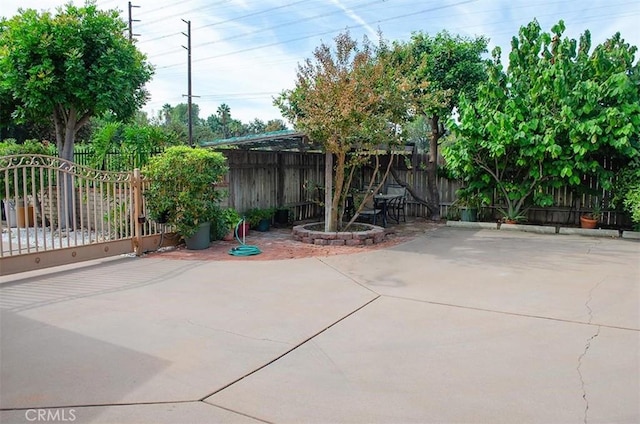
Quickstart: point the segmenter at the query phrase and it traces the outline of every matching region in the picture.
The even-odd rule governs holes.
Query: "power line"
[[[343,13],[342,9],[325,13],[318,15],[314,15],[309,17],[283,23],[269,27],[225,38],[196,45],[198,47],[231,40],[260,33],[269,31],[280,28],[297,24],[308,21],[341,13]],[[373,4],[387,1],[389,0],[378,0],[373,2],[369,1],[350,8],[352,10],[364,7],[369,7]]]
[[[333,15],[344,12],[341,10],[334,10],[334,11],[308,17],[275,25],[268,27],[228,37],[218,40],[198,44],[193,47],[202,47],[208,45],[225,42],[236,39],[250,36],[288,26],[295,25],[305,22]],[[359,9],[363,7],[369,7],[374,4],[389,1],[387,0],[378,0],[373,2],[369,1],[351,7],[351,10]],[[179,51],[177,48],[156,54],[159,55],[167,55],[175,53]],[[231,19],[223,22],[231,21],[236,19]],[[242,17],[251,16],[249,15],[245,15]],[[166,38],[164,36],[160,38]]]
[[[309,0],[301,0],[294,2],[279,6],[269,8],[243,15],[238,17],[227,19],[198,27],[193,29],[200,29],[223,24],[226,23],[237,21],[250,17],[262,14],[276,10],[291,6],[302,3]],[[153,41],[177,34],[170,34],[172,35],[163,36],[151,39],[145,41]],[[158,22],[158,21],[167,19],[172,17],[167,17],[154,21],[149,22],[151,23]],[[203,9],[195,9],[182,13],[186,13],[197,10],[200,11]]]
[[[199,62],[214,59],[261,49],[303,40],[344,30],[344,28],[339,28],[304,36],[277,42],[265,44],[248,48],[225,53],[223,54],[211,56],[195,60],[194,62]],[[442,9],[446,9],[452,7],[465,4],[477,2],[479,0],[465,0],[456,3],[442,6],[438,6],[416,12],[409,13],[388,18],[376,21],[375,23],[380,23],[425,13]],[[349,28],[360,28],[371,23],[364,23],[346,27]],[[182,65],[180,64],[173,64],[160,67],[157,69],[165,69]]]
[[[207,45],[224,42],[268,31],[319,18],[343,12],[340,10],[312,16],[295,21],[291,21],[252,31],[228,37],[218,40],[198,44],[193,47],[201,47]],[[337,29],[280,42],[268,44],[205,58],[198,59],[197,61],[201,61],[272,46],[301,40],[338,31]],[[409,17],[436,10],[472,2],[478,0],[474,0],[467,2],[462,2],[451,5],[437,7],[380,20],[371,23],[379,23],[397,19]],[[278,7],[272,8],[238,17],[199,27],[202,28],[220,23],[240,20],[246,17],[287,6],[287,5]],[[565,1],[557,1],[555,2],[548,2],[515,6],[511,9],[518,9],[529,8],[542,5],[547,6],[558,4],[565,4]],[[155,53],[150,57],[155,57],[165,55],[169,55],[181,51],[178,49],[173,49]],[[371,1],[350,7],[352,10],[367,6],[371,6]],[[169,37],[181,34],[177,32],[145,41],[150,41]],[[500,9],[491,9],[477,12],[473,14],[484,14],[502,10]],[[581,12],[603,8],[610,8],[610,5],[597,7],[581,9]],[[178,63],[157,68],[162,69],[180,65]],[[361,27],[370,23],[363,23],[363,24],[350,26],[353,28]],[[622,6],[632,4],[636,2],[628,2],[615,5]],[[555,14],[549,14],[537,16],[555,16]],[[497,25],[507,21],[498,21]],[[466,26],[459,29],[466,29],[470,27]],[[378,2],[385,2],[385,0],[378,0]],[[495,23],[490,23],[485,25],[491,25]],[[472,27],[482,25],[472,25]]]
[[[261,45],[203,58],[193,61],[198,62],[227,56],[261,49],[268,47],[289,43],[340,31],[345,28],[341,28],[322,32],[287,40]],[[385,19],[376,21],[377,23],[418,15],[430,11],[472,2],[476,0],[457,3],[452,5],[437,7],[392,17]],[[635,16],[635,13],[627,13],[621,14],[616,14],[601,15],[589,17],[589,21],[599,20],[606,16],[609,17]],[[503,20],[489,23],[485,23],[481,25],[472,25],[471,27],[475,26],[498,25],[508,21]],[[181,65],[179,64],[164,65],[156,69],[160,70],[165,69]],[[582,12],[591,10],[595,10],[603,8],[609,8],[609,6],[602,6],[583,9]],[[548,13],[537,17],[556,16],[556,13]],[[508,30],[495,33],[494,34],[501,34],[514,31],[509,28]],[[616,5],[634,4],[634,2],[628,2]],[[554,2],[546,4],[561,4],[564,2]],[[354,27],[360,27],[365,25],[365,24],[351,26]],[[459,29],[466,29],[470,28],[468,25]],[[165,54],[174,53],[174,51],[163,53]],[[280,24],[273,27],[282,26],[286,24]],[[484,13],[487,11],[482,11],[475,14]],[[258,30],[257,33],[263,30]],[[228,37],[231,38],[238,38],[236,37]],[[587,22],[585,19],[583,22]]]
[[[639,4],[635,2],[620,3],[614,2],[604,6],[586,7],[579,10],[565,10],[561,12],[535,14],[541,24],[545,25],[542,21],[548,21],[549,17],[563,18],[567,16],[576,16],[571,21],[571,27],[588,22],[605,22],[614,23],[613,18],[631,17],[640,15],[634,8],[626,8],[617,12],[613,11],[626,5]],[[480,24],[475,23],[485,19],[478,16],[490,13],[495,10],[484,9],[463,15],[471,25],[457,27],[462,30],[467,30],[474,27],[489,27],[491,30],[488,36],[500,36],[504,34],[512,34],[517,36],[517,30],[522,25],[517,25],[516,29],[512,28],[518,23],[512,19],[497,20]],[[240,53],[257,50],[276,45],[282,45],[289,43],[335,32],[340,30],[336,29],[329,31],[324,31],[306,36],[297,37],[280,42],[261,45],[199,59],[193,62],[204,61]],[[269,92],[257,92],[210,94],[201,96],[209,103],[219,100],[231,99],[236,101],[265,98],[269,96]],[[369,24],[381,23],[397,19],[406,19],[403,24],[406,28],[409,23],[418,21],[417,17],[428,10],[422,10],[417,12],[407,13],[379,20],[368,20]],[[268,30],[287,26],[287,23],[275,25],[269,28],[254,30],[244,35],[251,35]],[[431,8],[427,11],[430,11],[472,2],[468,1],[435,8]],[[538,3],[542,5],[547,6],[566,3],[558,1]],[[515,9],[522,9],[529,8],[536,5],[527,4],[513,7]],[[168,65],[157,68],[164,75],[163,69],[175,67],[177,65]],[[603,14],[597,11],[606,7],[612,12]],[[226,41],[237,38],[239,36],[232,36],[218,41]],[[269,62],[273,65],[285,62],[285,61],[273,61]],[[354,28],[361,27],[366,24],[350,26]],[[473,21],[475,15],[481,19]],[[301,19],[300,21],[312,19],[314,17]],[[549,8],[537,10],[550,11]],[[448,30],[456,30],[456,28],[449,27]],[[584,12],[588,12],[588,16],[584,16]],[[416,17],[416,19],[407,19],[406,18]],[[230,60],[224,62],[230,64]],[[327,15],[326,12],[320,15]],[[497,37],[499,41],[502,37]],[[259,62],[262,67],[263,62]],[[552,6],[551,10],[556,9]],[[525,14],[529,14],[528,10]]]
[[[180,14],[182,15],[196,11],[201,12],[210,9],[215,8],[222,4],[231,2],[233,0],[223,0],[203,7],[201,6],[185,11],[181,9]],[[148,24],[158,23],[169,19],[173,19],[176,17],[176,13],[154,19],[149,20]],[[168,8],[177,6],[181,7],[184,6],[183,2],[170,3],[171,4],[154,9],[149,11],[149,14],[161,10]]]

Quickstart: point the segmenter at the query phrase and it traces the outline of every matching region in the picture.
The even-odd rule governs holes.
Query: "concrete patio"
[[[39,414],[49,422],[102,423],[461,423],[640,423],[640,242],[629,240],[451,228],[440,228],[388,249],[349,255],[278,261],[227,261],[171,260],[163,257],[123,258],[55,272],[5,277],[0,287],[0,423],[29,423]]]

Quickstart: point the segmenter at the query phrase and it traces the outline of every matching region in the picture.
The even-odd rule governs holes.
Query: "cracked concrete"
[[[77,423],[342,422],[390,423],[405,422],[533,423],[566,422],[640,422],[638,399],[640,375],[639,242],[599,239],[597,262],[589,238],[444,228],[392,248],[354,255],[283,261],[226,262],[169,260],[160,258],[130,259],[0,284],[0,423],[27,423],[26,411],[35,408],[73,409]]]
[[[582,375],[581,369],[583,360],[591,346],[592,341],[600,334],[601,327],[597,326],[597,332],[587,340],[583,351],[578,358],[578,364],[576,369],[579,375],[582,392],[582,397],[585,404],[583,424],[588,424],[589,401],[583,374]],[[590,305],[590,303],[593,297],[593,292],[605,281],[603,280],[597,282],[591,289],[588,294],[588,297],[585,303],[585,307],[587,308],[589,317],[588,324],[591,324],[593,317],[593,311]],[[590,253],[589,249],[588,253]]]
[[[601,327],[599,325],[597,328],[597,332],[588,339],[585,345],[584,350],[578,358],[578,362],[577,371],[579,375],[581,385],[582,393],[582,397],[585,403],[584,416],[583,422],[586,424],[588,423],[589,401],[587,394],[585,380],[584,382],[584,377],[581,371],[583,360],[591,346],[592,341],[600,334]]]

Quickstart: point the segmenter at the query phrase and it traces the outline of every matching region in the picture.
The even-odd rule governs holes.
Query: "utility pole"
[[[133,40],[133,36],[138,36],[141,34],[134,34],[133,31],[133,22],[139,22],[141,21],[136,19],[136,20],[132,19],[132,8],[138,8],[141,6],[132,5],[131,1],[129,1],[128,4],[128,16],[129,36],[129,40],[132,41]]]
[[[187,24],[187,34],[183,33],[183,35],[187,36],[188,44],[187,42],[187,47],[181,46],[186,49],[188,53],[188,95],[187,93],[188,101],[188,139],[190,147],[194,147],[193,143],[192,132],[193,128],[192,127],[192,94],[191,61],[191,21],[186,21],[183,19],[181,20]]]

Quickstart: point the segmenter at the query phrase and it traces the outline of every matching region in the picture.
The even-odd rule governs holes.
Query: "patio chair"
[[[402,217],[403,222],[406,222],[406,214],[405,210],[406,204],[407,192],[406,187],[396,184],[391,184],[387,186],[387,194],[398,194],[400,197],[390,200],[387,207],[387,212],[389,217],[399,223]]]
[[[382,217],[383,209],[378,205],[377,205],[373,198],[371,198],[365,208],[360,211],[358,215],[358,219],[363,218],[375,225],[377,224],[378,217],[382,218],[384,223],[385,221],[383,215]]]

